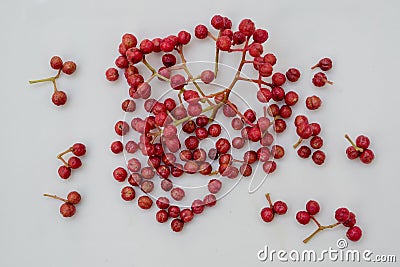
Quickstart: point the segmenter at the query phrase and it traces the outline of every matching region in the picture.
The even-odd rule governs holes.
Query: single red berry
[[[355,242],[359,240],[362,236],[362,232],[361,228],[357,226],[353,226],[347,230],[346,235],[348,239]]]
[[[118,121],[115,125],[114,129],[117,134],[117,135],[122,136],[129,132],[129,127],[128,123],[127,123],[124,121]]]
[[[312,135],[314,136],[318,136],[316,135],[320,134],[321,130],[321,126],[317,123],[313,122],[314,123],[310,123],[310,124],[312,131]]]
[[[286,79],[285,75],[279,72],[277,72],[272,75],[272,81],[275,86],[279,86],[283,85],[286,81]]]
[[[161,209],[166,209],[170,206],[170,202],[168,198],[164,197],[159,197],[156,202],[157,207],[159,207]]]
[[[370,141],[368,137],[364,135],[361,135],[356,138],[356,146],[363,149],[367,149],[369,147],[370,143]]]
[[[313,95],[314,96],[307,97],[306,100],[306,107],[310,110],[314,110],[318,109],[321,105],[322,103],[321,99],[317,96]]]
[[[246,37],[242,32],[238,31],[237,31],[235,32],[234,32],[232,37],[233,43],[234,45],[238,45],[242,44],[246,41]]]
[[[199,144],[199,139],[194,136],[189,136],[189,137],[185,139],[185,145],[189,150],[193,150],[197,148]]]
[[[335,212],[335,219],[340,223],[342,223],[348,220],[350,216],[350,213],[348,209],[346,208],[338,208]]]
[[[285,96],[285,92],[283,88],[278,86],[277,86],[272,89],[272,98],[273,100],[278,102],[283,100]]]
[[[294,68],[290,68],[286,73],[286,77],[289,81],[294,82],[298,81],[298,80],[300,77],[300,71],[298,69]]]
[[[285,214],[287,212],[288,208],[286,203],[282,201],[276,201],[273,205],[273,210],[276,214],[281,215]]]
[[[319,67],[321,70],[326,71],[330,70],[332,67],[332,60],[329,58],[325,58],[321,59],[318,63],[319,64],[314,65],[311,69],[315,69],[315,68]]]
[[[269,102],[272,97],[272,93],[269,89],[265,88],[261,88],[261,89],[257,91],[257,98],[261,103],[265,103]],[[297,103],[297,100],[296,101]]]
[[[73,156],[68,159],[68,164],[71,169],[75,169],[79,168],[82,164],[81,160],[77,157]]]
[[[153,203],[152,199],[150,197],[146,196],[141,196],[140,198],[139,196],[138,202],[138,206],[143,209],[150,209]]]
[[[311,138],[310,142],[310,146],[315,149],[320,149],[323,145],[323,140],[322,138],[318,136],[313,136],[315,137]]]
[[[200,24],[195,27],[195,36],[199,39],[205,39],[208,35],[208,30],[206,26]]]
[[[184,226],[184,222],[180,219],[173,219],[171,223],[171,228],[174,232],[178,232],[182,231]]]
[[[349,219],[346,221],[342,223],[345,227],[349,227],[349,228],[354,226],[356,223],[356,217],[354,213],[352,212],[350,212]]]
[[[279,111],[279,114],[281,118],[289,118],[292,114],[292,110],[289,105],[282,105]]]
[[[161,188],[166,192],[170,191],[173,187],[173,183],[168,179],[163,179],[161,182]]]
[[[373,151],[369,149],[365,149],[360,155],[360,159],[364,164],[368,164],[372,162],[375,157]]]
[[[308,118],[304,115],[297,115],[295,118],[295,119],[294,123],[296,127],[297,127],[302,124],[308,124]]]
[[[297,93],[293,91],[290,91],[285,94],[285,99],[284,97],[285,102],[288,106],[292,106],[296,104],[298,101],[298,95]]]
[[[252,44],[249,47],[249,52],[250,56],[255,57],[260,57],[260,56],[263,52],[263,47],[260,43],[256,43],[256,42]]]
[[[253,34],[253,38],[254,42],[261,43],[263,43],[267,41],[268,37],[268,32],[266,30],[262,29],[256,29]]]
[[[227,139],[223,138],[221,138],[216,142],[215,147],[220,154],[224,154],[228,152],[229,151],[231,147],[230,143]]]
[[[307,212],[311,215],[315,215],[320,211],[320,207],[318,202],[314,200],[309,200],[306,204],[306,208]]]
[[[282,119],[276,119],[273,126],[276,133],[280,133],[284,132],[287,126],[285,121]]]
[[[269,63],[264,63],[260,65],[259,65],[258,69],[259,73],[262,77],[268,77],[272,75],[273,70],[273,66]]]
[[[62,59],[58,56],[53,56],[50,61],[50,65],[52,69],[58,70],[62,68],[63,67],[63,63]]]
[[[224,24],[225,25],[223,17],[219,15],[214,15],[211,20],[211,25],[217,30],[222,30],[220,29],[224,28]]]
[[[118,167],[113,171],[113,175],[116,181],[117,180],[119,182],[124,182],[128,176],[128,175],[127,171],[123,168],[122,167]]]
[[[300,224],[305,225],[309,223],[311,218],[309,213],[306,211],[298,211],[296,215],[296,219]]]
[[[347,146],[346,153],[347,157],[351,160],[358,158],[360,154],[359,151],[356,150],[353,146],[349,146],[348,148]]]
[[[168,212],[169,216],[173,218],[176,218],[180,216],[180,208],[177,206],[171,205],[170,207],[169,205]]]
[[[312,127],[308,124],[304,123],[299,125],[298,125],[296,129],[296,132],[300,138],[305,139],[307,139],[311,137],[312,135]]]
[[[193,213],[198,214],[202,213],[204,209],[205,206],[203,201],[199,199],[197,199],[192,202],[191,208],[193,212]]]
[[[72,217],[76,212],[76,208],[73,204],[69,203],[63,203],[60,207],[60,212],[63,217]]]
[[[322,165],[324,163],[326,156],[324,152],[320,150],[317,150],[313,152],[312,156],[312,160],[313,160],[315,164],[320,165]]]
[[[229,51],[231,46],[231,41],[229,37],[227,36],[221,36],[217,39],[216,44],[217,48],[221,50],[222,51]]]
[[[70,177],[71,173],[71,168],[64,165],[63,165],[58,168],[58,172],[59,176],[63,179],[68,179]]]
[[[74,73],[76,69],[76,65],[75,63],[71,61],[68,61],[64,63],[62,68],[62,72],[63,72],[68,75],[70,75]]]
[[[326,75],[322,72],[318,72],[313,76],[312,83],[317,87],[321,87],[325,85],[327,83],[332,85],[334,83],[328,80]]]
[[[78,204],[81,200],[81,196],[77,191],[73,191],[69,193],[68,193],[67,197],[68,203],[74,204]]]
[[[122,36],[122,44],[128,49],[132,47],[135,47],[137,44],[137,39],[134,35],[127,33]]]
[[[185,45],[189,43],[191,38],[191,34],[188,32],[183,30],[179,32],[177,36],[178,38],[178,43],[182,45]]]
[[[135,192],[134,188],[129,186],[125,186],[121,191],[121,195],[122,199],[126,201],[130,201],[134,199],[135,197]]]
[[[277,60],[277,59],[274,54],[269,53],[265,55],[263,59],[265,63],[268,63],[272,65],[272,66],[276,64]]]
[[[185,223],[187,223],[191,221],[193,219],[194,215],[193,211],[191,209],[185,208],[187,209],[183,209],[180,213],[180,216],[181,220]]]
[[[263,163],[263,171],[268,174],[273,173],[276,169],[277,166],[275,162],[273,161],[267,161]]]
[[[205,206],[210,207],[212,207],[216,205],[217,200],[215,196],[216,195],[210,194],[208,195],[206,195],[203,200]]]
[[[119,76],[118,70],[115,68],[108,68],[105,73],[106,79],[109,81],[114,81],[118,80]]]
[[[84,144],[80,143],[75,143],[72,147],[71,151],[74,155],[78,156],[82,156],[85,155],[86,151],[86,148]]]
[[[266,222],[270,222],[272,221],[274,217],[274,213],[272,209],[270,207],[266,207],[262,209],[260,213],[262,220]]]
[[[185,192],[182,188],[176,187],[171,190],[171,196],[174,200],[179,201],[181,201],[185,196]]]
[[[52,95],[52,101],[56,106],[60,106],[65,104],[67,101],[67,96],[65,92],[58,90],[59,91],[55,91]]]
[[[111,151],[115,154],[121,153],[123,150],[123,146],[122,142],[118,141],[114,141],[113,143],[112,141],[111,147]]]
[[[167,220],[168,222],[169,216],[169,215],[167,211],[163,210],[159,210],[156,214],[156,218],[157,222],[162,223],[166,222]]]
[[[250,37],[255,31],[255,25],[253,21],[249,19],[243,19],[240,23],[238,29],[239,27],[239,31],[243,33],[246,36]]]
[[[311,154],[311,149],[309,147],[305,146],[301,146],[297,151],[297,154],[302,158],[308,158]]]
[[[129,62],[126,57],[121,55],[122,56],[117,57],[115,61],[115,65],[119,68],[123,69],[128,68],[129,64]]]

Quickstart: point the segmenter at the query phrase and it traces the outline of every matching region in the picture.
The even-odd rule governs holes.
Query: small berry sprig
[[[297,115],[295,119],[294,123],[296,127],[296,132],[299,137],[298,141],[293,145],[293,148],[297,148],[303,141],[311,138],[310,142],[310,146],[315,150],[313,154],[309,146],[303,145],[297,150],[297,154],[302,158],[309,158],[311,154],[312,153],[312,158],[313,162],[318,165],[322,165],[325,161],[326,157],[325,153],[320,149],[323,145],[323,139],[319,135],[321,131],[321,125],[315,122],[309,124],[308,118],[304,115]]]
[[[331,85],[333,85],[333,82],[329,81],[325,73],[323,72],[317,72],[313,77],[312,82],[316,87],[320,87],[324,86],[327,83]],[[317,64],[312,67],[311,68],[311,69],[320,68],[321,70],[326,71],[330,70],[332,67],[332,60],[329,58],[322,58]]]
[[[282,215],[286,213],[288,209],[287,205],[285,202],[281,201],[277,201],[273,203],[272,202],[270,197],[270,193],[267,193],[265,196],[269,204],[269,207],[265,207],[261,210],[260,214],[263,221],[266,222],[271,222],[274,218],[275,214],[280,215]]]
[[[360,227],[355,226],[356,222],[356,217],[354,213],[349,211],[347,208],[338,208],[335,212],[335,218],[337,222],[329,225],[323,226],[319,222],[314,216],[320,212],[320,206],[318,202],[314,200],[309,200],[306,204],[306,211],[299,211],[296,215],[296,219],[300,224],[305,225],[309,223],[312,220],[318,227],[310,236],[303,240],[304,243],[308,243],[315,235],[324,230],[333,228],[342,225],[349,228],[346,233],[347,238],[352,241],[356,242],[360,239],[362,235],[362,231]]]
[[[359,157],[361,161],[365,164],[369,164],[373,161],[375,157],[373,151],[369,149],[370,141],[368,137],[364,135],[361,135],[356,138],[356,143],[353,142],[349,136],[349,135],[345,134],[345,138],[351,143],[351,146],[347,147],[346,151],[347,157],[351,160],[355,159]]]
[[[66,199],[59,197],[55,195],[45,194],[43,194],[43,196],[48,197],[59,200],[64,202],[60,207],[60,214],[64,217],[71,217],[76,213],[76,209],[75,205],[81,202],[81,196],[77,191],[73,191],[69,193],[68,194]]]
[[[59,176],[63,179],[67,179],[70,177],[72,168],[73,169],[77,169],[81,167],[82,163],[79,157],[85,155],[86,153],[86,147],[84,144],[80,143],[76,143],[63,152],[57,155],[57,158],[61,160],[62,161],[64,165],[63,165],[58,168],[58,172]],[[75,156],[70,157],[66,162],[63,157],[66,154],[72,152]]]
[[[63,63],[62,59],[58,56],[53,56],[50,61],[50,65],[52,69],[58,70],[57,74],[54,76],[47,78],[35,80],[30,80],[29,83],[32,84],[44,82],[52,82],[53,84],[54,91],[52,97],[52,101],[56,106],[60,106],[65,104],[67,101],[67,95],[64,91],[58,90],[57,86],[56,81],[60,76],[62,71],[65,74],[70,75],[74,73],[76,69],[76,63],[72,61],[68,61]]]

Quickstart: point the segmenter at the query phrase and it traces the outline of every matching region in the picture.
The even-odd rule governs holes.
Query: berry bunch
[[[286,214],[288,208],[286,203],[282,201],[277,201],[273,203],[272,203],[269,192],[265,195],[270,207],[265,207],[261,210],[260,214],[263,221],[267,222],[271,222],[274,218],[274,216],[275,214],[280,215]]]
[[[337,222],[330,225],[325,226],[321,225],[315,217],[315,215],[319,213],[320,209],[320,206],[318,202],[314,200],[309,200],[306,204],[306,210],[300,211],[296,213],[296,219],[300,224],[305,225],[309,223],[312,220],[318,227],[310,236],[303,240],[304,244],[308,242],[317,234],[323,230],[333,228],[337,226],[342,225],[348,228],[346,235],[348,239],[354,242],[360,240],[362,235],[362,231],[360,227],[356,226],[356,217],[354,213],[349,211],[347,208],[338,208],[335,212],[334,216]]]
[[[317,87],[321,87],[325,85],[327,83],[331,85],[334,83],[330,81],[327,78],[326,74],[323,72],[317,72],[319,73],[314,74],[312,81],[313,84]],[[310,68],[312,69],[319,68],[323,71],[327,71],[331,69],[332,67],[332,60],[329,58],[322,58],[317,64]]]
[[[86,153],[86,147],[84,144],[80,143],[76,143],[63,152],[57,155],[57,158],[61,160],[62,161],[64,165],[60,166],[58,169],[58,173],[61,179],[67,179],[70,177],[72,169],[77,169],[81,167],[82,163],[79,157],[85,155]],[[63,156],[68,153],[73,153],[75,156],[70,157],[66,162],[63,157]]]
[[[351,144],[351,146],[347,147],[346,152],[347,157],[351,160],[355,159],[359,157],[361,161],[365,164],[369,164],[374,160],[375,156],[372,150],[370,148],[369,150],[370,141],[368,137],[364,135],[361,135],[356,138],[356,142],[354,143],[348,135],[346,133],[345,137]]]
[[[51,77],[37,80],[30,80],[29,83],[32,84],[44,82],[52,82],[54,90],[53,94],[52,95],[52,101],[56,106],[60,106],[65,104],[67,101],[67,95],[64,91],[58,90],[56,83],[56,80],[60,77],[61,73],[63,73],[67,75],[70,75],[74,73],[76,69],[76,63],[72,61],[68,61],[64,62],[62,60],[59,56],[53,56],[50,60],[50,64],[51,68],[58,71],[56,75]]]
[[[73,191],[69,193],[68,194],[66,199],[56,196],[57,195],[44,194],[44,196],[59,200],[64,202],[60,207],[60,214],[64,217],[71,217],[76,213],[76,209],[75,205],[81,202],[81,196],[77,191]]]
[[[311,148],[306,145],[302,145],[297,151],[298,156],[302,158],[309,158],[312,153],[312,159],[315,164],[320,165],[324,163],[326,156],[324,152],[321,149],[323,145],[323,139],[319,135],[321,131],[321,128],[319,124],[314,122],[310,123],[308,122],[308,118],[304,115],[298,115],[295,119],[294,123],[296,127],[296,132],[300,139],[292,146],[296,149],[304,140],[310,139],[309,145],[310,143]],[[311,147],[316,151],[312,152]]]

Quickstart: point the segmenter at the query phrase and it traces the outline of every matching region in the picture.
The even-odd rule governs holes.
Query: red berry
[[[182,45],[185,45],[189,43],[191,38],[191,36],[189,32],[185,31],[183,31],[183,30],[179,32],[177,36],[178,38],[178,43]]]
[[[323,72],[319,72],[315,74],[312,80],[312,83],[317,87],[321,87],[325,85],[326,83],[333,84],[331,81],[328,81],[326,76]]]
[[[262,209],[260,213],[262,220],[266,222],[270,222],[272,221],[274,217],[274,213],[272,209],[270,207],[266,207]]]
[[[359,151],[356,150],[353,146],[349,146],[348,148],[347,146],[346,153],[347,157],[351,160],[358,158],[360,154]]]
[[[129,132],[129,127],[128,123],[127,123],[124,121],[118,121],[115,125],[114,129],[117,134],[117,135],[122,136]]]
[[[273,210],[276,214],[281,215],[285,214],[287,212],[288,208],[286,203],[282,201],[276,201],[273,205]]]
[[[364,164],[368,164],[372,162],[375,156],[374,155],[373,151],[369,149],[365,149],[360,155],[360,159]]]
[[[75,143],[72,147],[71,151],[73,154],[77,156],[81,156],[85,155],[86,151],[86,148],[84,144],[79,143]]]
[[[52,101],[56,106],[60,106],[65,104],[67,101],[67,96],[65,92],[58,90],[59,91],[55,91],[52,95]]]
[[[123,200],[128,201],[130,201],[134,199],[135,197],[135,192],[134,188],[130,187],[131,186],[127,186],[123,188],[122,188],[121,192],[121,196]]]
[[[63,203],[60,207],[60,212],[63,217],[71,217],[76,213],[76,209],[74,205],[70,203]]]
[[[293,91],[290,91],[285,94],[285,102],[288,106],[292,106],[296,104],[298,101],[298,95],[297,93]]]
[[[168,222],[169,216],[169,215],[167,211],[163,210],[159,210],[156,214],[156,218],[157,222],[162,223],[166,222],[167,220]]]
[[[114,81],[118,80],[119,76],[118,70],[114,68],[108,68],[105,73],[106,79],[109,81]]]
[[[326,156],[324,152],[320,150],[317,150],[313,152],[312,156],[312,160],[313,160],[315,164],[320,165],[322,165],[324,163]]]
[[[215,206],[217,201],[215,195],[211,194],[207,195],[206,195],[203,200],[205,206],[210,207],[211,207]]]
[[[71,61],[68,61],[64,63],[62,68],[62,72],[63,72],[68,75],[70,75],[74,73],[76,69],[76,65],[75,63]]]
[[[369,147],[370,143],[370,141],[368,137],[364,135],[361,135],[356,138],[356,146],[363,149],[367,149]]]
[[[132,47],[135,47],[137,44],[137,39],[134,35],[127,33],[122,36],[122,44],[128,49]]]
[[[298,81],[298,80],[300,77],[300,71],[298,69],[294,68],[290,68],[286,73],[286,77],[289,81],[294,82]]]
[[[317,64],[310,69],[313,69],[319,67],[321,70],[326,71],[330,70],[332,67],[332,60],[329,58],[325,58],[321,59],[318,63],[319,64]]]
[[[228,140],[224,138],[221,138],[216,142],[215,147],[220,154],[224,154],[228,152],[229,151],[231,146]]]
[[[349,219],[342,223],[345,227],[353,227],[356,223],[356,217],[354,213],[352,212],[350,212]]]
[[[346,208],[338,208],[335,212],[335,219],[340,223],[342,223],[348,220],[350,216],[350,213],[348,209]]]
[[[146,196],[141,196],[140,198],[139,196],[138,202],[138,206],[143,209],[150,209],[153,203],[152,199],[150,197]]]
[[[63,179],[68,179],[70,177],[71,173],[71,168],[64,165],[63,165],[58,168],[58,172],[59,176]]]
[[[225,25],[223,17],[219,15],[214,15],[211,20],[211,25],[217,30],[222,30],[220,29],[224,28],[224,23]]]
[[[362,236],[362,229],[357,226],[353,226],[347,230],[346,235],[348,239],[355,242],[359,240]]]
[[[277,60],[274,54],[269,53],[265,55],[263,59],[265,63],[268,63],[272,65],[272,66],[276,64]]]
[[[159,197],[156,202],[157,207],[159,207],[161,209],[167,209],[169,207],[170,203],[169,199],[165,197]]]
[[[318,202],[314,200],[309,200],[306,204],[306,208],[307,212],[311,215],[315,215],[320,211],[320,207]]]
[[[68,159],[68,164],[71,169],[75,169],[79,168],[82,164],[81,160],[77,157],[73,156]]]
[[[273,161],[266,161],[265,163],[264,161],[263,167],[263,171],[268,174],[271,173],[273,173],[276,169],[276,163]]]
[[[301,146],[297,151],[297,154],[302,158],[308,158],[311,154],[311,149],[309,147],[305,146]]]
[[[206,26],[200,24],[195,27],[195,36],[199,39],[205,39],[208,35],[208,30]]]
[[[123,150],[123,146],[122,142],[118,141],[114,141],[113,143],[112,141],[111,147],[111,151],[115,154],[121,153]]]
[[[255,32],[255,26],[254,22],[249,19],[243,19],[240,23],[238,29],[239,27],[239,31],[243,33],[244,35],[249,37],[250,36]]]
[[[182,231],[184,226],[184,222],[182,220],[178,219],[173,219],[171,223],[171,228],[174,232],[178,232]]]
[[[50,61],[50,65],[52,69],[58,70],[62,68],[63,67],[63,63],[62,59],[58,56],[53,56]]]
[[[128,175],[127,171],[123,168],[121,167],[116,168],[113,172],[113,175],[116,181],[117,180],[119,182],[124,182],[128,176]]]
[[[296,215],[296,220],[301,224],[305,225],[309,223],[311,218],[309,213],[306,211],[299,211]]]
[[[198,214],[202,213],[204,209],[205,206],[203,201],[199,199],[197,199],[192,202],[191,208],[193,212],[193,213]]]
[[[185,191],[181,188],[175,187],[177,188],[173,188],[170,193],[172,198],[177,201],[181,201],[185,196]]]
[[[229,37],[227,36],[221,36],[217,39],[216,44],[217,48],[223,51],[229,51],[231,46],[231,41]]]
[[[296,127],[299,127],[299,125],[304,124],[308,124],[308,120],[306,116],[304,115],[299,115],[297,116],[296,117],[294,123]]]
[[[314,110],[318,109],[321,105],[322,103],[321,99],[317,96],[313,95],[314,96],[307,97],[306,100],[306,107],[310,110]]]
[[[183,222],[186,223],[190,222],[193,218],[194,217],[194,213],[190,209],[186,208],[187,209],[183,209],[180,213],[180,217]]]
[[[254,42],[261,43],[265,43],[263,42],[267,41],[268,37],[268,32],[266,30],[262,29],[256,29],[253,34],[253,38]]]
[[[318,136],[313,136],[315,137],[311,138],[310,142],[310,146],[315,149],[320,149],[323,145],[323,140],[322,138]]]
[[[279,72],[277,72],[272,75],[272,81],[275,86],[279,86],[283,85],[286,81],[286,79],[285,75]]]
[[[81,200],[81,196],[77,191],[73,191],[69,193],[68,193],[67,197],[68,203],[74,204],[78,204]]]

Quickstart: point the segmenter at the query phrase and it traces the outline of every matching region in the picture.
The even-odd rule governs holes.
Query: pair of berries
[[[271,222],[276,214],[278,215],[282,215],[286,213],[288,209],[287,205],[285,202],[281,201],[277,201],[273,203],[272,203],[269,192],[265,196],[269,204],[269,207],[265,207],[261,210],[260,214],[263,221],[267,222]]]
[[[365,164],[369,164],[373,161],[375,157],[373,151],[369,149],[370,141],[368,137],[364,135],[360,135],[356,138],[356,142],[354,143],[348,135],[346,133],[345,137],[351,144],[351,146],[347,147],[346,152],[347,157],[351,160],[358,158]]]
[[[296,219],[300,224],[305,225],[309,223],[312,220],[318,227],[310,236],[303,240],[304,243],[306,243],[312,239],[315,235],[322,231],[326,229],[333,228],[339,225],[342,225],[349,228],[346,233],[347,238],[352,241],[356,242],[360,239],[362,235],[362,231],[360,227],[356,226],[356,217],[354,213],[349,211],[347,208],[338,208],[335,212],[335,218],[337,222],[333,224],[325,226],[321,225],[315,217],[315,215],[319,213],[320,209],[320,206],[318,202],[314,200],[309,200],[306,204],[306,210],[299,211],[296,215]]]
[[[321,87],[325,85],[327,83],[331,85],[334,83],[330,81],[327,78],[326,74],[323,72],[319,72],[315,74],[312,79],[312,83],[317,87]],[[332,60],[329,58],[322,58],[317,64],[310,68],[312,69],[319,68],[323,71],[327,71],[331,69],[332,67]]]
[[[70,177],[72,169],[77,169],[81,167],[82,163],[79,157],[85,155],[86,153],[86,148],[84,144],[80,143],[75,143],[74,145],[69,148],[65,151],[56,156],[58,157],[57,158],[61,160],[64,164],[58,168],[58,172],[59,176],[63,179],[67,179]],[[62,157],[66,154],[72,152],[75,156],[70,157],[67,162]]]
[[[76,213],[76,209],[75,205],[81,202],[81,196],[77,191],[73,191],[68,194],[66,199],[56,196],[57,195],[44,194],[44,196],[59,200],[64,202],[60,207],[60,214],[64,217],[71,217]]]

